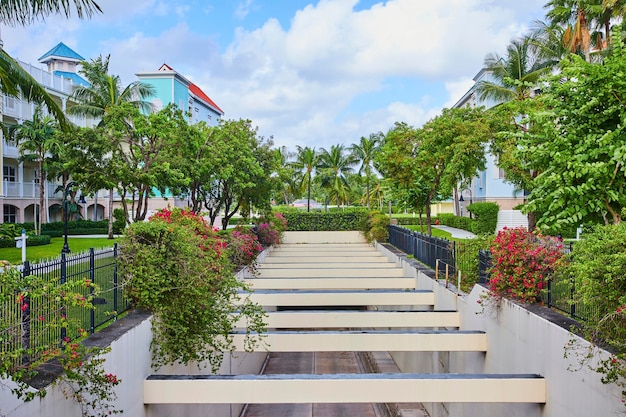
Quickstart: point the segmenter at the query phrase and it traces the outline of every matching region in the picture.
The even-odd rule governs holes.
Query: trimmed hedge
[[[27,239],[27,247],[36,246],[41,246],[49,244],[51,240],[51,235],[29,235]],[[4,238],[0,238],[0,248],[11,248],[16,247],[16,241],[13,239]]]
[[[453,214],[449,213],[442,213],[437,216],[440,224],[476,233],[476,220],[466,217],[457,216]]]
[[[368,218],[368,213],[367,209],[352,209],[341,212],[300,212],[288,211],[282,214],[287,219],[288,225],[287,231],[337,231],[362,230],[365,223]]]
[[[494,234],[497,227],[498,213],[500,209],[499,205],[494,202],[479,202],[468,205],[467,209],[475,216],[476,220],[474,233],[479,234]]]

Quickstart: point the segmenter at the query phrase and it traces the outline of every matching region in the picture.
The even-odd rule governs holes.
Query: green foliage
[[[220,367],[224,353],[233,349],[231,332],[236,322],[243,318],[248,324],[246,347],[251,348],[260,342],[258,337],[252,337],[252,333],[263,332],[265,325],[263,321],[264,313],[260,307],[239,296],[239,292],[249,289],[233,275],[233,266],[229,260],[226,244],[204,220],[190,212],[164,209],[153,216],[149,221],[134,223],[128,228],[121,245],[120,270],[127,294],[136,307],[148,310],[154,313],[152,350],[154,367],[177,363],[188,364],[193,362],[200,366],[210,366],[215,371]]]
[[[471,239],[456,240],[455,244],[456,252],[456,267],[460,270],[462,275],[461,280],[461,290],[469,292],[478,281],[479,265],[479,251],[487,249],[493,244],[494,239],[494,235],[480,235]]]
[[[81,235],[102,234],[106,234],[108,229],[108,220],[96,221],[80,219],[78,220],[68,221],[67,230],[68,228],[68,235]],[[54,237],[60,237],[64,235],[64,222],[50,222],[42,225],[42,233]]]
[[[622,210],[626,205],[626,195],[623,191],[626,186],[626,143],[625,127],[626,111],[622,98],[626,95],[626,49],[617,33],[612,52],[604,61],[602,65],[592,64],[573,54],[561,63],[561,72],[547,79],[541,97],[545,110],[530,113],[529,121],[532,125],[531,131],[520,138],[521,157],[531,163],[531,167],[542,171],[537,177],[525,210],[543,213],[537,223],[539,227],[566,224],[578,225],[588,221],[614,223],[620,223]]]
[[[427,223],[431,224],[430,203],[450,197],[455,186],[463,180],[474,176],[477,170],[484,169],[485,161],[484,145],[492,136],[493,127],[483,108],[443,109],[441,115],[429,121],[420,130],[398,122],[387,134],[383,145],[376,159],[380,171],[385,176],[387,185],[394,189],[394,194],[404,201],[410,199],[414,201],[413,207],[426,213]]]
[[[439,224],[448,226],[460,229],[469,231],[475,234],[476,230],[476,220],[468,217],[457,216],[451,213],[440,213],[437,217]]]
[[[331,231],[361,230],[363,223],[369,214],[366,208],[332,212],[312,212],[290,211],[283,213],[288,223],[288,230],[293,231]]]
[[[381,242],[387,242],[389,235],[388,229],[389,223],[389,217],[384,213],[377,211],[371,211],[365,219],[363,223],[362,232],[368,242],[376,241]]]
[[[499,206],[496,202],[477,202],[472,204],[468,205],[467,209],[474,215],[476,221],[473,232],[477,234],[494,234],[496,230],[497,226]]]
[[[27,247],[39,246],[48,245],[51,241],[51,235],[28,235],[27,242]],[[11,248],[16,247],[16,242],[14,238],[8,238],[0,237],[0,248]]]
[[[113,211],[113,215],[114,219],[113,224],[113,233],[118,234],[123,233],[127,225],[125,211],[120,208],[115,208]]]
[[[602,383],[616,383],[623,389],[623,397],[626,398],[626,275],[623,270],[626,263],[626,224],[622,223],[618,225],[598,226],[592,231],[585,234],[585,239],[578,241],[573,247],[570,261],[559,272],[559,280],[573,280],[575,284],[575,305],[587,312],[587,320],[582,323],[585,338],[592,342],[593,346],[608,348],[613,354],[609,359],[602,359],[599,366],[594,369],[602,375]],[[586,362],[593,355],[586,355],[581,362]]]

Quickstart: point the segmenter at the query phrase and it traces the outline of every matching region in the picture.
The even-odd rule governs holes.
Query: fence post
[[[95,253],[93,248],[90,248],[89,257],[89,275],[90,283],[89,292],[91,297],[92,303],[92,307],[94,307],[90,309],[90,334],[93,334],[95,331],[95,314],[96,304],[93,303],[94,288],[95,282]]]
[[[547,284],[547,304],[548,308],[551,308],[552,306],[552,280],[553,279],[549,278]]]
[[[21,344],[24,351],[22,358],[22,363],[25,364],[29,363],[30,359],[28,353],[31,346],[30,340],[31,330],[31,322],[30,317],[31,313],[30,296],[25,296],[20,307],[21,315]],[[29,261],[25,261],[23,265],[22,276],[24,279],[30,275],[30,265]]]
[[[66,338],[67,334],[66,319],[67,319],[66,312],[67,314],[65,303],[61,307],[61,323],[62,323],[60,331],[61,345]],[[61,269],[60,284],[63,285],[66,283],[67,277],[67,262],[66,253],[61,253]]]
[[[575,289],[575,283],[574,279],[571,280],[570,299],[570,314],[572,318],[576,317],[576,306],[574,301]]]
[[[118,248],[117,243],[114,243],[113,252],[114,263],[113,276],[113,284],[114,288],[113,297],[114,320],[118,319],[117,318],[118,306],[118,283],[117,268],[117,264]]]

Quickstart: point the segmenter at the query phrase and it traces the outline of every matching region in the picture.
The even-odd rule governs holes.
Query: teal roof
[[[73,83],[78,85],[82,85],[86,87],[89,87],[90,85],[86,80],[79,75],[73,72],[61,71],[55,70],[57,71],[53,71],[53,74],[60,77],[65,78],[71,79]]]
[[[84,61],[85,59],[77,53],[62,42],[60,42],[49,51],[40,57],[39,60],[40,62],[44,60],[48,57],[54,56],[63,58],[67,58],[75,60]]]

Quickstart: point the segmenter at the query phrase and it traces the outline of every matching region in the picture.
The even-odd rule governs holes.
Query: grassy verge
[[[432,236],[446,239],[451,240],[455,240],[457,239],[453,239],[451,233],[447,232],[443,230],[432,227]],[[422,226],[422,228],[420,231],[420,225],[404,225],[400,227],[403,227],[413,231],[417,231],[423,233],[427,233],[427,227],[426,225]]]
[[[50,245],[27,247],[26,254],[26,258],[31,262],[36,262],[42,260],[59,257],[64,243],[64,239],[60,237],[58,238],[52,238]],[[100,248],[113,246],[117,239],[112,240],[105,238],[75,238],[69,237],[68,244],[72,253],[77,253],[86,251],[92,248]],[[9,261],[13,264],[21,264],[21,253],[21,248],[0,248],[0,259]]]

